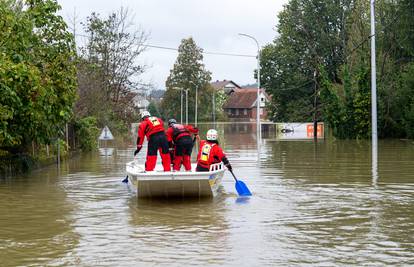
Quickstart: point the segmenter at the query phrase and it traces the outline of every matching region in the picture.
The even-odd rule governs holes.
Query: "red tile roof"
[[[235,89],[235,90],[230,96],[223,108],[251,108],[254,104],[257,98],[257,88],[245,88],[243,89]],[[266,97],[269,98],[267,94],[265,93]],[[261,92],[263,92],[263,89],[261,89]]]

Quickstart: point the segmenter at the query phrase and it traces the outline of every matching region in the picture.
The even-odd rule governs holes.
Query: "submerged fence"
[[[27,171],[39,165],[59,164],[61,158],[66,157],[68,154],[78,150],[79,144],[79,138],[76,134],[75,128],[73,124],[67,124],[64,129],[63,135],[52,139],[51,144],[37,144],[33,141],[28,152],[24,153],[19,153],[13,154],[3,150],[0,150],[0,178],[16,174]]]

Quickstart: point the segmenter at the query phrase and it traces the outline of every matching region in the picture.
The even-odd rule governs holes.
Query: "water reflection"
[[[378,176],[378,144],[377,140],[372,140],[372,182],[373,186],[377,186]]]
[[[2,266],[56,265],[71,266],[149,266],[153,265],[184,266],[279,266],[302,265],[412,265],[414,252],[414,144],[408,141],[392,140],[380,140],[378,148],[377,176],[373,170],[371,145],[368,141],[343,141],[327,139],[318,143],[299,141],[280,142],[276,140],[270,128],[263,134],[264,139],[258,161],[254,124],[241,125],[218,124],[220,142],[227,154],[237,177],[247,184],[254,195],[246,201],[237,197],[233,179],[228,172],[224,176],[222,194],[214,200],[168,201],[139,201],[121,180],[125,177],[125,163],[133,159],[133,139],[130,148],[117,148],[110,152],[85,154],[63,163],[59,171],[53,166],[28,175],[0,181],[0,257]],[[145,161],[145,148],[138,156],[138,161]],[[203,133],[212,126],[199,125]],[[373,186],[374,177],[382,177]]]
[[[115,148],[114,148],[102,147],[104,148],[99,148],[99,154],[102,156],[109,157],[107,156],[112,156],[114,153]]]
[[[135,251],[142,263],[153,264],[157,265],[162,264],[168,264],[172,262],[178,266],[182,266],[189,262],[196,263],[202,266],[210,264],[222,265],[226,260],[226,251],[230,248],[228,244],[228,223],[225,218],[226,208],[221,198],[210,200],[170,200],[166,201],[158,200],[138,200],[132,197],[129,202],[130,212],[130,218],[129,222],[132,229],[131,238],[141,241],[141,249]]]
[[[52,263],[57,259],[63,258],[67,254],[74,249],[80,237],[73,231],[72,220],[68,215],[75,207],[67,202],[63,188],[59,187],[56,168],[46,170],[36,171],[29,177],[24,176],[14,177],[7,183],[0,183],[0,257],[2,266],[27,266],[32,264],[47,265]],[[69,262],[57,260],[59,264],[68,264]]]

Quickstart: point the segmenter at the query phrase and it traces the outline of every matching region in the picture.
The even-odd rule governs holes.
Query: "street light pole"
[[[260,47],[258,41],[254,37],[247,34],[239,33],[240,36],[243,36],[251,39],[254,40],[257,46],[257,98],[256,103],[257,107],[256,122],[257,130],[258,144],[259,146],[259,140],[261,140],[261,134],[260,115],[260,107],[261,103],[260,98]]]
[[[188,89],[185,89],[186,99],[186,126],[188,123]]]
[[[181,99],[181,107],[180,122],[182,125],[183,121],[183,90],[179,91],[181,92],[181,97],[180,95]]]
[[[375,30],[375,0],[371,0],[371,97],[372,119],[372,139],[373,141],[377,139],[377,106],[376,85],[376,58],[375,60],[376,55]]]
[[[198,111],[198,89],[196,86],[195,99],[195,126],[197,126],[197,121],[198,119],[197,117],[198,113],[197,115]]]
[[[213,89],[212,102],[213,109],[212,113],[213,117],[213,126],[215,129],[216,125],[216,119],[215,108],[216,110],[215,105],[215,89]]]
[[[183,90],[185,89],[177,87],[173,87],[170,89],[179,90],[180,90],[180,97],[181,103],[180,118],[180,122],[182,125],[183,121]]]
[[[376,81],[376,49],[375,44],[376,46],[375,39],[375,0],[371,0],[371,8],[370,12],[371,18],[370,17],[371,35],[371,110],[372,114],[371,118],[372,134],[372,171],[373,181],[374,185],[376,185],[378,174],[377,170],[378,160],[378,147],[377,124],[377,104]]]

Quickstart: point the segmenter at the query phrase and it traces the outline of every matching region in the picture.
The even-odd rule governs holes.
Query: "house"
[[[134,106],[139,110],[137,111],[142,112],[143,110],[147,110],[149,103],[150,102],[146,99],[147,97],[145,95],[137,94],[133,97]]]
[[[242,121],[255,121],[257,117],[257,103],[257,88],[249,88],[237,89],[236,87],[230,95],[228,101],[224,104],[223,108],[229,119],[233,120]],[[267,112],[265,109],[266,103],[270,101],[270,96],[263,90],[265,89],[260,89],[260,96],[259,94],[260,102],[260,119],[263,120],[267,119]]]
[[[216,80],[216,82],[212,82],[211,85],[216,91],[222,90],[228,95],[230,95],[235,89],[239,89],[241,88],[239,85],[234,82],[230,80],[224,80],[222,81]]]

